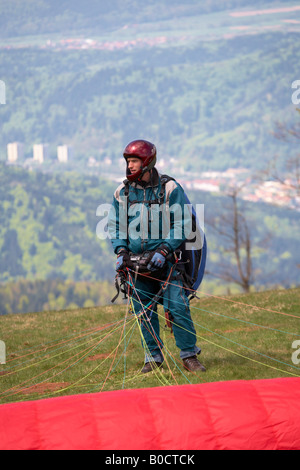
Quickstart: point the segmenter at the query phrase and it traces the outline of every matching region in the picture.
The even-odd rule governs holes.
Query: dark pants
[[[180,349],[180,357],[183,359],[201,353],[200,348],[196,346],[196,333],[190,312],[189,301],[184,289],[182,280],[175,270],[166,288],[163,293],[163,297],[160,301],[163,305],[165,310],[169,311],[173,318],[173,322],[172,326],[177,347]],[[157,312],[157,306],[150,310],[146,307],[152,303],[152,298],[156,295],[164,281],[150,279],[145,276],[138,276],[135,282],[132,297],[135,314],[140,315],[141,327],[144,340],[146,344],[145,362],[154,361],[159,362],[163,362],[163,344],[160,335],[160,331],[159,320]]]

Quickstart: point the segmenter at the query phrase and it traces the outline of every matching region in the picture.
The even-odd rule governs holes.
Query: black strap
[[[160,191],[158,195],[158,197],[153,200],[149,200],[139,201],[138,200],[130,201],[129,202],[127,198],[128,204],[130,204],[131,205],[135,203],[139,203],[158,204],[156,203],[161,204],[164,202],[165,190],[165,186],[167,182],[171,180],[175,181],[175,179],[174,178],[169,176],[170,175],[161,175],[160,178],[161,186]],[[127,179],[123,181],[124,187],[124,193],[125,197],[129,197],[129,182]]]
[[[115,280],[115,285],[117,292],[117,293],[113,298],[112,300],[111,298],[111,303],[115,302],[115,301],[118,297],[120,293],[120,288],[117,277],[116,275]]]
[[[115,301],[120,294],[120,292],[124,294],[124,295],[123,299],[127,299],[127,284],[125,276],[125,274],[121,273],[117,273],[117,274],[115,277],[115,285],[117,292],[117,293],[111,301],[112,303],[115,302]],[[119,281],[120,279],[120,283]]]

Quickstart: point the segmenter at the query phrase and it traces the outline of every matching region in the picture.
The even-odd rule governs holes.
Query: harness
[[[165,193],[165,186],[167,182],[175,179],[167,175],[162,175],[160,178],[161,187],[159,193],[155,195],[154,199],[145,200],[141,201],[137,200],[133,200],[129,201],[129,182],[127,179],[123,181],[124,187],[124,195],[126,199],[127,207],[127,227],[128,225],[128,218],[129,206],[137,203],[150,204],[148,205],[157,204],[161,205],[164,203]],[[152,257],[153,253],[148,251],[141,254],[136,254],[130,253],[130,260],[128,268],[135,272],[135,279],[139,273],[144,274],[151,273],[147,269],[147,265]],[[120,293],[120,292],[124,294],[123,298],[124,300],[128,298],[127,274],[124,270],[117,273],[115,279],[115,285],[117,292],[116,296],[111,300],[112,303],[116,300]],[[157,274],[159,273],[153,270],[152,274]]]
[[[175,181],[175,179],[167,175],[161,175],[160,179],[161,185],[160,191],[158,195],[157,195],[155,199],[147,200],[142,201],[143,203],[152,204],[163,204],[164,200],[165,192],[165,186],[168,181],[173,180]],[[126,198],[127,196],[127,204],[129,205],[128,199],[129,193],[129,182],[127,179],[123,181],[124,187],[124,194]],[[141,201],[135,200],[134,201],[130,201],[130,205],[132,205],[136,203],[140,203]]]
[[[154,199],[145,199],[141,201],[137,199],[129,200],[129,182],[127,179],[123,181],[124,187],[124,195],[126,199],[127,209],[126,213],[127,215],[127,228],[128,226],[128,222],[129,208],[135,204],[143,204],[149,206],[151,210],[148,213],[148,230],[150,233],[150,214],[152,210],[151,205],[157,205],[161,206],[164,202],[165,194],[165,187],[167,182],[175,179],[166,175],[161,175],[160,180],[161,185],[158,193],[153,190],[155,197]],[[128,240],[128,232],[127,234],[127,242]]]
[[[150,271],[147,268],[148,263],[152,257],[154,252],[146,252],[142,254],[136,254],[130,253],[130,260],[127,264],[126,269],[118,271],[115,277],[115,285],[117,292],[116,296],[111,300],[112,303],[116,300],[120,293],[124,293],[123,300],[125,300],[131,295],[131,291],[130,287],[128,283],[128,271],[130,271],[136,280],[139,274],[146,276],[148,275],[158,280],[164,281],[166,277],[169,279],[171,274],[174,270],[175,265],[179,262],[180,258],[176,254],[172,254],[168,255],[166,259],[172,262],[172,266],[168,276],[167,273],[167,268],[157,269],[159,270]],[[161,296],[161,288],[159,292],[155,297],[158,301]],[[166,282],[163,284],[166,285]],[[165,286],[163,290],[165,290]]]
[[[123,299],[128,299],[128,296],[132,296],[133,285],[128,278],[129,274],[132,270],[128,267],[126,269],[118,272],[115,278],[115,284],[117,291],[116,295],[111,302],[114,302],[121,292],[124,294]],[[152,299],[149,304],[145,307],[152,312],[163,297],[164,292],[167,288],[170,279],[172,275],[179,260],[179,258],[175,257],[175,261],[172,265],[170,269],[168,274],[162,283],[161,287]],[[170,328],[172,334],[173,330],[172,326],[173,322],[173,317],[171,313],[168,309],[165,309],[165,313],[166,327]],[[135,267],[136,271],[132,271],[136,279],[139,270],[136,268],[140,260],[143,267],[144,261],[145,256],[134,255],[132,258],[136,264]],[[146,317],[146,321],[150,321],[151,315]],[[145,311],[143,307],[143,309],[142,315]],[[149,260],[149,256],[147,256],[147,260]],[[155,274],[155,271],[150,273]],[[139,259],[135,259],[138,256]],[[144,270],[142,266],[142,270],[140,272]]]
[[[191,299],[197,296],[191,291],[191,287],[193,284],[193,279],[189,275],[185,265],[191,261],[182,255],[183,246],[181,246],[171,255],[169,255],[169,260],[172,264],[171,270],[168,277],[172,274],[176,266],[176,278],[181,280],[186,291],[191,293]],[[124,194],[126,198],[127,206],[127,227],[128,225],[128,214],[129,206],[138,203],[142,203],[151,205],[156,204],[162,205],[164,203],[165,195],[165,189],[167,182],[171,180],[175,181],[175,179],[167,175],[160,175],[160,181],[161,185],[159,193],[155,195],[155,199],[146,200],[142,201],[134,200],[129,201],[129,180],[124,180]],[[154,253],[149,251],[141,254],[136,254],[130,253],[130,261],[127,269],[131,270],[134,274],[136,279],[139,274],[145,275],[150,274],[149,270],[147,270],[147,265],[153,254]],[[117,293],[111,302],[115,302],[121,291],[124,295],[123,299],[127,299],[131,294],[129,285],[128,284],[128,271],[122,270],[117,273],[115,279],[115,285]],[[162,287],[153,299],[152,304],[156,304],[162,296],[167,284],[163,283]],[[151,272],[151,273],[151,275],[159,277],[163,281],[167,275],[166,270],[163,274],[160,270]],[[167,324],[169,324],[169,317],[170,313],[166,311],[166,316]]]

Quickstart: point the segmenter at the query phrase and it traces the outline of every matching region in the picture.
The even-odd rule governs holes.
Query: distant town
[[[251,175],[250,170],[243,168],[236,169],[231,167],[225,171],[207,171],[196,174],[187,172],[182,168],[177,166],[175,160],[171,158],[168,162],[168,172],[172,167],[172,172],[176,174],[178,181],[182,183],[186,189],[197,191],[204,191],[212,193],[229,194],[233,188],[238,189],[238,196],[245,200],[253,202],[262,202],[285,207],[300,211],[300,198],[293,186],[293,181],[286,179],[281,182],[273,180],[266,180],[256,181]],[[48,144],[33,144],[33,153],[31,158],[24,158],[24,144],[17,142],[7,144],[7,165],[17,165],[29,170],[36,169],[42,169],[45,164],[49,163],[49,157]],[[86,169],[90,171],[93,170],[98,173],[104,175],[108,178],[117,182],[123,181],[125,168],[123,159],[120,160],[116,166],[108,156],[100,161],[91,156],[86,161]],[[64,169],[74,169],[73,148],[68,145],[59,145],[57,148],[57,164],[64,164]],[[161,173],[165,173],[166,162],[162,159],[157,164],[157,168]]]

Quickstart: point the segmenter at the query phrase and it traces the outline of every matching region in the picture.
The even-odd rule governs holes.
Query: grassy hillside
[[[207,368],[206,374],[196,375],[183,371],[170,329],[165,328],[165,321],[160,307],[162,335],[165,346],[164,350],[166,358],[164,372],[141,376],[140,371],[143,364],[143,351],[136,317],[127,313],[126,306],[112,306],[20,315],[8,315],[0,317],[0,339],[5,342],[7,350],[7,363],[0,366],[0,403],[28,400],[54,396],[132,388],[162,386],[187,383],[201,383],[215,381],[300,376],[300,336],[299,332],[300,312],[300,289],[269,291],[261,293],[222,298],[206,296],[200,293],[201,300],[192,300],[192,312],[197,331],[198,343],[202,349],[201,360]]]

